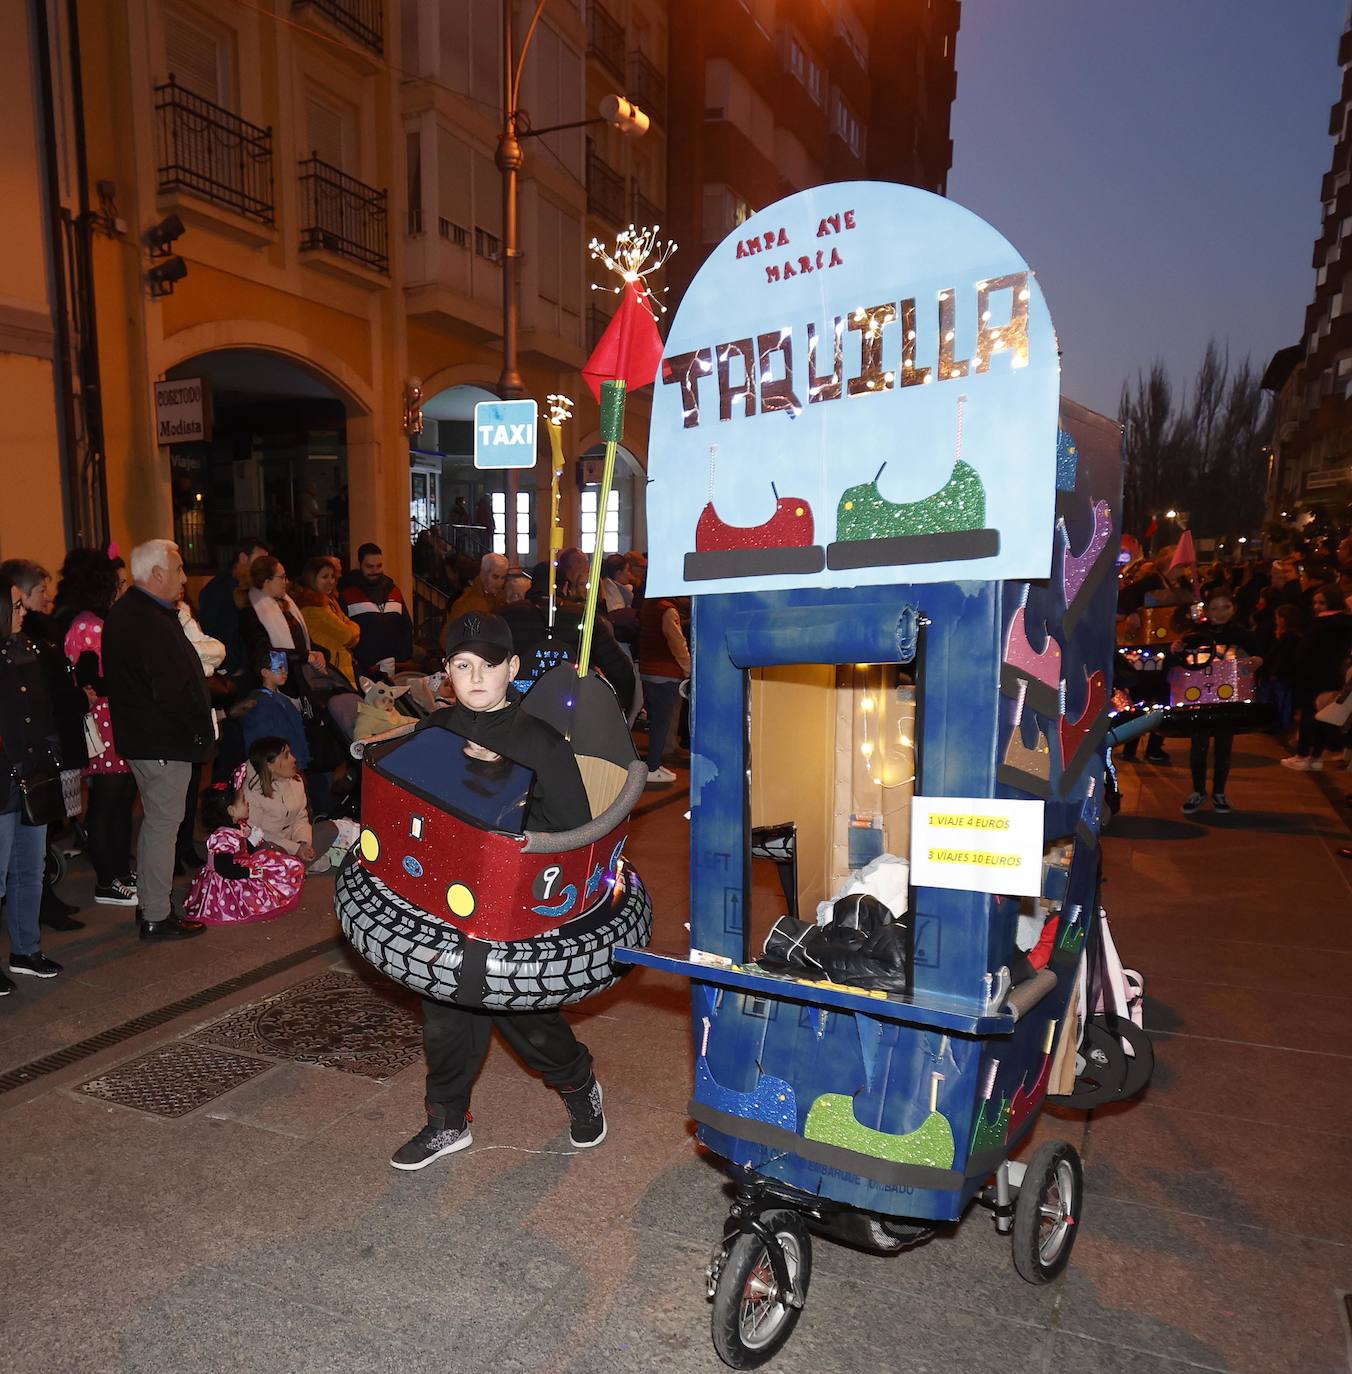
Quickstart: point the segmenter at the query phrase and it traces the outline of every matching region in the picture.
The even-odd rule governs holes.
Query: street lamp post
[[[517,269],[521,253],[518,246],[518,178],[524,162],[521,139],[604,122],[637,137],[649,128],[648,117],[623,97],[609,96],[602,103],[602,115],[536,130],[521,128],[522,114],[518,106],[521,75],[526,56],[547,0],[537,0],[518,53],[515,49],[514,0],[502,0],[503,66],[503,118],[494,160],[502,179],[503,232],[502,255],[502,366],[497,389],[503,400],[520,399],[526,391],[519,369],[519,311]],[[512,562],[517,551],[517,471],[507,470],[506,550]]]

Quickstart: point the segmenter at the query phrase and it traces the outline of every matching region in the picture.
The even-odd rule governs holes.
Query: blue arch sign
[[[1033,272],[1003,236],[969,211],[942,197],[900,184],[857,182],[822,186],[787,197],[743,223],[708,256],[674,316],[655,388],[649,447],[650,590],[662,594],[1049,576],[1052,555],[1059,364],[1053,324]]]

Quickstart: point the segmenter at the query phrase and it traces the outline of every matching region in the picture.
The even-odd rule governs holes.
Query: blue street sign
[[[533,467],[537,456],[536,437],[538,410],[536,400],[478,402],[474,408],[474,466],[479,469],[516,469]]]

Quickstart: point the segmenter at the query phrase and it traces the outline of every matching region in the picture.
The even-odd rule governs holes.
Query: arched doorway
[[[338,391],[322,376],[292,357],[262,349],[242,347],[214,350],[188,359],[166,371],[169,378],[202,377],[211,399],[211,427],[209,440],[170,446],[171,481],[175,534],[189,570],[201,572],[224,565],[234,545],[258,538],[274,550],[295,574],[306,557],[322,553],[345,556],[348,544],[348,406]]]
[[[481,401],[497,401],[496,393],[480,385],[460,384],[443,389],[422,402],[423,427],[410,446],[410,511],[415,541],[422,530],[428,529],[456,555],[477,558],[489,550],[505,554],[512,563],[528,563],[535,558],[535,474],[526,470],[518,474],[514,533],[508,518],[508,474],[502,471],[485,471],[474,468],[474,407]]]

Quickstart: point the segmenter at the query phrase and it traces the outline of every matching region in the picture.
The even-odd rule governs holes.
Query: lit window
[[[493,540],[493,552],[506,555],[506,500],[505,493],[495,492],[490,495],[494,529]]]
[[[581,493],[580,508],[581,547],[588,552],[595,548],[598,498],[599,492],[597,488],[587,488]],[[613,489],[609,495],[602,541],[603,553],[619,552],[619,492]]]

